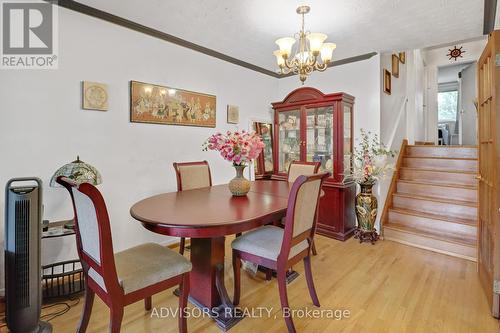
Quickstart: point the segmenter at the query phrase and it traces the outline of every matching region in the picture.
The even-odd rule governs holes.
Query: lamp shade
[[[325,43],[322,45],[321,52],[321,57],[324,63],[331,61],[333,52],[336,48],[336,44],[334,43]]]
[[[285,61],[280,50],[277,50],[272,53],[276,56],[277,63],[280,67],[284,65],[285,63]]]
[[[278,45],[281,52],[281,55],[284,57],[288,57],[291,53],[292,48],[296,41],[294,38],[288,37],[277,39],[275,43]]]
[[[51,179],[50,184],[51,187],[61,187],[56,181],[59,176],[63,176],[68,178],[74,181],[78,184],[86,182],[94,185],[98,185],[102,183],[102,178],[98,170],[93,166],[82,161],[77,156],[77,160],[76,160],[61,167],[55,172]]]
[[[307,39],[309,40],[310,49],[315,55],[319,54],[320,51],[324,41],[327,39],[327,35],[322,33],[311,33],[307,35]]]

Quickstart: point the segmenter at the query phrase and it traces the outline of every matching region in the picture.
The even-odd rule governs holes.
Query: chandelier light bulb
[[[299,60],[301,63],[305,63],[309,58],[310,56],[309,52],[305,51],[304,52],[300,52],[295,55],[295,58]]]

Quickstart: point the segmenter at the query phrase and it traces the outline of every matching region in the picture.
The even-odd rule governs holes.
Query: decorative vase
[[[247,165],[234,165],[234,167],[236,171],[236,177],[232,179],[229,183],[229,188],[233,196],[245,196],[249,192],[251,183],[243,176],[243,172],[246,166]]]
[[[379,236],[374,226],[376,220],[378,204],[377,199],[372,193],[374,182],[367,182],[365,183],[359,183],[361,189],[360,193],[356,195],[356,202],[355,206],[358,225],[354,233],[355,238],[359,239],[361,243],[367,241],[371,242],[373,244],[378,240]]]

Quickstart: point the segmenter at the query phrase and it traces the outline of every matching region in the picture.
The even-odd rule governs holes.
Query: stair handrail
[[[401,107],[399,109],[395,124],[394,125],[393,129],[386,146],[390,149],[392,149],[397,132],[397,130],[399,127],[402,117],[403,113],[407,114],[406,113],[407,109],[406,107],[408,102],[408,97],[404,96],[402,99],[401,103]],[[407,137],[407,133],[405,133],[405,137]],[[407,117],[404,118],[407,119]]]
[[[404,156],[405,156],[408,144],[408,139],[403,139],[400,149],[398,153],[397,161],[396,161],[391,181],[387,194],[385,202],[380,221],[380,231],[383,238],[383,225],[387,222],[389,213],[389,208],[392,207],[393,201],[393,195],[397,190],[397,181],[400,175],[400,170],[403,164]]]
[[[407,135],[407,126],[405,126],[405,134],[398,152],[397,160],[395,164],[395,168],[391,178],[391,181],[387,192],[386,197],[380,220],[380,232],[383,238],[383,225],[387,222],[388,218],[389,209],[392,205],[392,194],[396,192],[397,180],[399,178],[400,170],[406,150],[408,144]],[[392,150],[396,147],[393,147],[395,138],[404,114],[406,115],[404,118],[407,122],[407,108],[406,108],[408,101],[408,97],[404,96],[401,100],[401,105],[399,109],[393,129],[390,137],[387,143],[387,147]]]

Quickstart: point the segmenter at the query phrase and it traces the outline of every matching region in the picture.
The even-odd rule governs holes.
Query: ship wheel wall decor
[[[456,45],[453,49],[449,49],[447,55],[449,57],[449,61],[450,60],[454,59],[456,62],[459,57],[462,58],[464,53],[467,51],[461,49],[464,47],[462,46],[459,48],[458,49]]]

